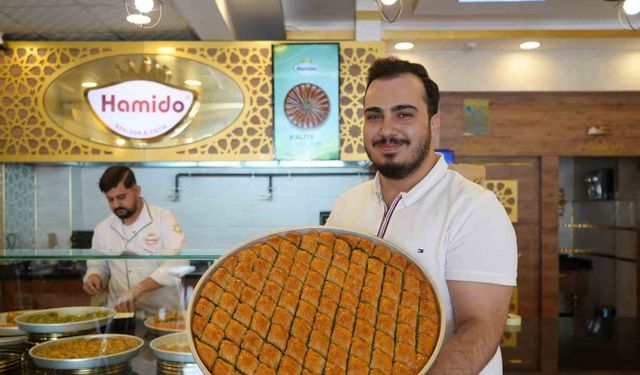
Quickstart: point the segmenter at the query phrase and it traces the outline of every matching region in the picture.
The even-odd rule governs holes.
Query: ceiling
[[[375,0],[164,0],[163,16],[159,24],[151,30],[143,30],[125,21],[126,14],[123,0],[0,0],[0,29],[5,41],[26,40],[74,41],[169,40],[284,40],[294,34],[310,39],[334,35],[349,39],[353,39],[357,15],[376,10]],[[404,0],[404,8],[400,19],[392,24],[382,22],[382,38],[390,42],[408,38],[424,49],[515,48],[513,41],[537,38],[550,41],[542,44],[548,48],[564,48],[571,46],[630,49],[640,49],[640,33],[624,32],[619,22],[615,1],[595,0],[551,0],[522,3],[459,4],[457,0]]]

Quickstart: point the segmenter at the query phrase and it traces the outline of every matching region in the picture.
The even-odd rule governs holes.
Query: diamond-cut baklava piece
[[[208,271],[203,285],[194,297],[190,327],[199,360],[211,374],[418,374],[434,354],[440,333],[440,312],[436,295],[429,281],[415,264],[402,254],[386,246],[380,241],[373,241],[354,234],[338,234],[330,230],[301,233],[293,231],[269,237],[238,250]]]

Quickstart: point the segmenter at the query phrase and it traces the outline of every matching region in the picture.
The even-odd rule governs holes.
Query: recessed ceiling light
[[[170,54],[174,53],[176,49],[172,47],[159,47],[157,51],[162,54]]]
[[[150,23],[151,21],[150,17],[140,14],[131,14],[126,17],[127,21],[134,24],[138,25],[142,25]]]
[[[202,84],[202,82],[198,80],[194,80],[190,79],[184,81],[185,84],[191,86],[201,86]]]
[[[82,82],[81,85],[82,87],[87,88],[92,88],[97,86],[97,83],[95,82]]]
[[[124,145],[125,143],[126,145],[126,140],[122,139],[123,138],[120,138],[116,139],[115,143],[120,146]]]
[[[381,2],[384,6],[385,5],[389,6],[394,4],[398,1],[396,0],[381,0]]]
[[[531,49],[535,49],[539,47],[540,47],[540,43],[536,41],[529,41],[521,44],[520,43],[520,48],[523,49],[527,50]]]
[[[398,50],[408,50],[413,48],[414,46],[414,44],[410,42],[399,42],[394,45],[394,48]]]

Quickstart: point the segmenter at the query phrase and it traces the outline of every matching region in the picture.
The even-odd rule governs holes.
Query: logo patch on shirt
[[[424,249],[419,249],[421,248],[417,249],[417,252],[420,253],[424,253]]]
[[[177,224],[175,224],[173,228],[174,232],[178,233],[182,233],[181,227]]]
[[[144,240],[147,245],[155,245],[159,243],[159,239],[158,235],[154,232],[149,232],[146,236]]]

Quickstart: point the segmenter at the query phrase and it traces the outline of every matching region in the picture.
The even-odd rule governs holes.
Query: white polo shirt
[[[445,342],[452,336],[456,329],[447,280],[470,281],[515,286],[517,274],[517,244],[514,230],[504,208],[492,192],[468,180],[455,171],[449,170],[442,156],[438,154],[438,161],[426,177],[408,192],[401,193],[387,209],[380,190],[380,178],[377,173],[375,178],[352,188],[338,198],[327,222],[328,226],[342,227],[375,235],[389,241],[404,250],[408,255],[425,268],[435,283],[443,299],[445,310],[446,325]],[[485,375],[502,374],[500,349],[480,374]]]

